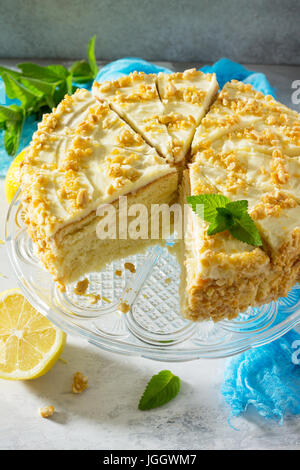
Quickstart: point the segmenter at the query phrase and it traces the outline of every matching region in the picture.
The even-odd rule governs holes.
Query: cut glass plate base
[[[89,286],[85,296],[79,296],[74,293],[74,285],[69,285],[64,293],[59,290],[48,272],[45,271],[35,254],[31,240],[27,234],[23,221],[20,201],[17,194],[7,214],[6,229],[6,240],[9,257],[19,285],[25,296],[35,308],[68,333],[82,337],[100,348],[125,355],[141,356],[161,361],[186,361],[201,358],[219,358],[234,355],[253,347],[257,347],[275,340],[300,323],[300,287],[296,284],[287,297],[258,308],[250,308],[233,320],[222,321],[216,324],[212,322],[193,323],[181,318],[180,314],[178,289],[180,269],[174,251],[167,246],[154,246],[148,249],[147,253],[129,257],[112,263],[100,272],[88,274]],[[136,274],[124,269],[124,262],[132,262],[136,267]],[[121,302],[126,302],[130,307],[130,311],[124,315],[118,308]],[[100,294],[100,301],[91,304],[92,294]],[[121,276],[117,275],[119,271],[123,272]]]

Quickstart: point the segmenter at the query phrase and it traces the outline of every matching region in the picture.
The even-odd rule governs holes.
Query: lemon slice
[[[55,326],[45,317],[35,310],[24,297],[19,289],[11,289],[0,293],[0,378],[4,379],[19,380],[24,380],[36,378],[46,373],[55,363],[59,357],[64,347],[66,340],[66,334]]]
[[[8,170],[5,180],[5,193],[8,203],[10,204],[15,194],[19,187],[20,183],[20,165],[24,158],[26,154],[26,149],[25,149],[19,153],[15,158],[11,164]]]

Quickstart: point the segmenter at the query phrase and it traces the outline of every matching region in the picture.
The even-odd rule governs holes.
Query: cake
[[[151,204],[168,203],[174,200],[177,192],[178,180],[177,170],[172,167],[132,129],[105,103],[97,101],[87,90],[79,90],[72,96],[67,96],[51,114],[45,115],[34,136],[21,170],[21,189],[22,199],[28,231],[33,240],[39,257],[48,271],[61,286],[77,279],[84,273],[101,269],[108,263],[117,257],[121,257],[136,251],[150,241],[146,240],[132,240],[125,235],[111,239],[100,239],[96,232],[99,223],[106,214],[98,214],[97,209],[113,204],[118,214],[119,196],[127,196],[128,209],[133,204],[141,203],[150,208]]]
[[[247,200],[249,213],[258,228],[263,243],[260,247],[250,245],[235,238],[227,231],[208,236],[208,224],[189,208],[182,251],[182,267],[181,284],[182,314],[187,318],[196,320],[232,318],[249,307],[264,304],[286,295],[299,278],[300,257],[300,122],[298,114],[277,102],[274,98],[257,93],[251,86],[234,81],[225,86],[196,132],[192,147],[192,161],[184,174],[181,192],[181,203],[185,204],[187,195],[210,194],[222,194],[232,201]]]
[[[215,97],[218,90],[218,85],[215,74],[205,74],[194,69],[183,72],[169,74],[163,73],[147,75],[143,72],[139,73],[135,72],[127,76],[111,82],[98,83],[94,82],[93,93],[96,98],[107,101],[116,112],[121,116],[154,147],[168,161],[179,166],[184,165],[186,155],[189,150],[196,129]]]
[[[300,264],[300,115],[273,99],[255,91],[251,86],[236,81],[228,82],[216,98],[218,85],[214,74],[204,74],[193,69],[180,73],[149,75],[135,72],[112,82],[94,83],[92,93],[78,89],[74,95],[66,97],[52,113],[44,116],[34,136],[21,169],[21,198],[28,230],[42,263],[62,287],[89,272],[100,270],[113,260],[144,249],[160,237],[153,239],[151,214],[152,205],[170,206],[178,200],[184,212],[183,238],[180,243],[181,285],[180,290],[182,315],[191,321],[231,319],[249,307],[264,304],[285,295],[298,280]],[[187,205],[187,196],[208,195],[224,195],[230,201],[247,201],[247,209],[261,242],[253,245],[235,237],[226,229],[212,235],[208,234],[209,224]],[[122,220],[121,196],[126,196],[129,213],[134,204],[143,204],[148,214],[146,235],[128,236],[128,227],[123,233],[120,228],[106,236],[99,236],[98,225],[109,225],[107,215]],[[133,212],[128,219],[128,226],[134,219]]]

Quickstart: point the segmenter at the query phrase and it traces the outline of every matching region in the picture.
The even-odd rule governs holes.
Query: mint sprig
[[[254,222],[248,212],[248,200],[229,201],[231,200],[225,196],[218,194],[203,194],[196,196],[188,196],[187,201],[195,213],[210,224],[207,232],[209,236],[228,230],[234,238],[254,246],[262,246],[262,241],[259,232]]]
[[[179,377],[174,375],[171,371],[167,370],[163,370],[157,374],[152,377],[147,386],[140,400],[138,407],[141,410],[149,410],[154,408],[159,407],[167,403],[176,397],[179,392],[181,383]]]
[[[57,105],[63,98],[67,94],[72,94],[76,89],[72,83],[75,82],[83,84],[92,81],[96,77],[98,70],[94,52],[95,46],[96,36],[93,36],[89,42],[87,50],[88,61],[84,60],[75,62],[69,69],[61,65],[40,66],[31,62],[22,63],[18,64],[18,70],[12,70],[8,68],[0,66],[0,75],[4,81],[6,95],[11,99],[16,99],[20,101],[20,105],[6,106],[0,106],[0,130],[5,130],[4,141],[5,149],[9,155],[15,155],[18,150],[21,133],[25,119],[30,115],[35,114],[37,119]]]

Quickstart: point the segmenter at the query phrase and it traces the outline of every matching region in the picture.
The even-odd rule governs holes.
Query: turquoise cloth
[[[285,415],[300,414],[300,366],[292,363],[293,344],[300,337],[296,332],[292,331],[281,338],[268,345],[247,351],[229,360],[225,373],[225,378],[222,390],[225,400],[230,407],[234,416],[238,415],[245,411],[251,403],[260,414],[269,419],[274,419],[282,422]],[[203,71],[216,73],[220,88],[228,81],[235,79],[252,84],[256,90],[275,96],[275,92],[263,74],[250,71],[239,64],[226,59],[222,59],[213,65],[203,67]],[[136,70],[147,73],[172,72],[168,69],[160,67],[138,58],[125,58],[110,63],[100,70],[97,77],[98,81],[112,80]],[[31,116],[26,122],[22,136],[19,151],[30,143],[32,134],[36,128],[37,124]],[[3,132],[0,132],[0,176],[4,176],[12,160],[6,153],[3,146]],[[282,299],[276,322],[281,321],[288,313],[285,307],[290,304],[291,299]],[[290,294],[294,309],[299,303],[299,289],[295,288]],[[0,104],[9,104],[10,100],[6,98],[3,86],[0,78]]]
[[[232,416],[238,416],[247,410],[250,405],[254,406],[258,413],[264,417],[282,424],[285,417],[300,414],[300,336],[295,330],[291,330],[282,337],[264,346],[249,350],[228,360],[226,368],[222,392],[226,402],[231,407]],[[276,304],[277,312],[276,318],[272,326],[281,322],[286,318],[299,310],[300,306],[300,286],[296,285],[286,298],[279,299]],[[274,302],[269,307],[274,309]]]

